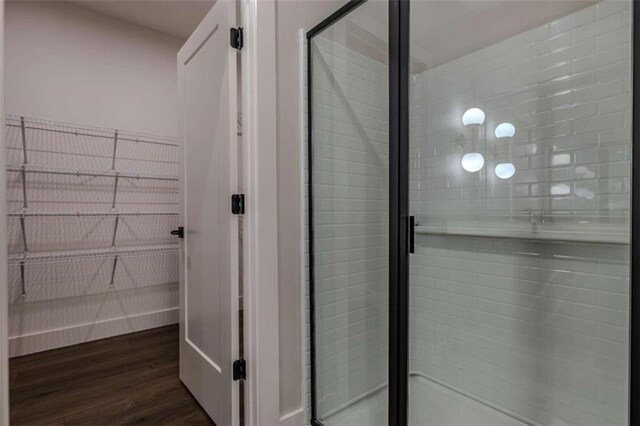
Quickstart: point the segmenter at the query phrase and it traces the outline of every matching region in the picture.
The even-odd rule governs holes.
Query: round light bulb
[[[483,155],[477,152],[472,152],[464,155],[461,160],[461,165],[463,169],[469,172],[476,172],[482,169],[485,161]]]
[[[496,138],[501,139],[499,138],[513,137],[515,134],[515,127],[513,124],[504,122],[498,125],[495,130],[495,134]]]
[[[485,113],[481,109],[477,108],[470,108],[463,114],[462,119],[463,124],[466,126],[474,124],[480,125],[484,123],[485,119]]]
[[[511,163],[501,163],[496,165],[495,169],[495,173],[498,178],[503,179],[508,179],[512,177],[515,173],[516,170],[514,165]]]

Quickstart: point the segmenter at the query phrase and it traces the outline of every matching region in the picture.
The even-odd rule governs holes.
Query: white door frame
[[[281,425],[279,392],[278,249],[277,164],[276,61],[275,0],[243,0],[242,19],[245,39],[242,56],[243,132],[243,182],[247,205],[243,227],[243,269],[244,344],[247,367],[247,385],[245,389],[245,416],[247,425]]]
[[[4,0],[0,0],[0,125],[2,130],[0,132],[0,236],[0,357],[0,424],[9,425],[9,391],[8,344],[8,283],[6,215],[6,176],[4,172],[6,165],[4,143],[5,134],[4,83]]]
[[[247,380],[245,388],[245,417],[247,425],[304,425],[304,385],[301,394],[301,407],[289,413],[281,413],[280,393],[279,342],[278,234],[277,147],[276,13],[275,0],[242,0],[242,22],[245,40],[242,55],[243,132],[242,153],[243,182],[247,205],[243,227],[243,299],[245,317],[244,324],[244,348],[247,365]]]

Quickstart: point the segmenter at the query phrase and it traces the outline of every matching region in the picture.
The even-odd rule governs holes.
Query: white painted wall
[[[280,411],[283,416],[303,409],[304,380],[303,351],[303,325],[300,313],[303,290],[300,277],[303,264],[301,260],[300,237],[303,227],[300,216],[302,194],[300,184],[300,142],[304,135],[300,133],[299,124],[304,112],[300,107],[300,101],[305,94],[300,92],[299,29],[309,30],[344,4],[345,0],[275,0],[275,12],[277,65],[277,132],[278,154],[277,187],[278,195],[278,270],[279,290],[278,294],[280,386]]]
[[[175,137],[177,130],[177,97],[175,56],[182,41],[62,2],[8,2],[6,10],[6,103],[7,113]],[[177,257],[131,258],[120,264],[120,286],[113,289],[98,284],[108,280],[108,265],[92,260],[84,266],[48,265],[31,268],[31,289],[23,300],[13,288],[10,329],[12,356],[177,322],[178,301],[177,284]],[[41,238],[33,249],[50,250],[87,248],[95,242],[97,247],[107,246],[113,218],[99,219],[91,223],[79,219],[75,225],[67,220],[53,221],[46,227],[30,228],[34,238]],[[49,181],[36,181],[37,192],[31,193],[44,201],[41,207],[57,211],[71,209],[103,211],[86,201],[95,202],[113,186],[110,181],[88,179],[89,192],[73,185],[66,190]],[[126,182],[119,196],[119,211],[160,211],[176,207],[177,189],[166,189],[154,182]],[[131,218],[130,223],[120,222],[119,231],[126,233],[124,245],[142,245],[171,242],[166,234],[168,223],[160,224],[157,219]],[[118,164],[126,170],[159,174],[175,174],[170,165],[148,169],[149,163],[126,159]],[[63,245],[60,229],[69,237],[87,236],[83,245]],[[65,158],[49,153],[54,166],[88,168],[92,166],[63,164]],[[165,155],[154,148],[147,156],[156,160]],[[142,152],[135,146],[129,154],[133,159]],[[86,141],[86,150],[97,145],[97,141]],[[16,286],[18,275],[14,272],[10,284]],[[86,160],[104,164],[98,156],[91,161],[87,155]],[[37,147],[42,149],[47,141],[41,140]]]
[[[63,2],[53,1],[34,2],[8,1],[6,15],[6,95],[7,113],[104,127],[117,128],[162,135],[177,136],[177,119],[175,54],[182,43],[180,40]]]

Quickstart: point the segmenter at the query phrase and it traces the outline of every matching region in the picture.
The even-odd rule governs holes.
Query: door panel
[[[310,133],[310,244],[313,417],[324,424],[499,425],[551,424],[628,425],[630,361],[629,356],[630,252],[632,129],[633,2],[628,0],[524,1],[445,0],[388,2],[389,15],[374,13],[370,3],[354,0],[308,32]],[[388,66],[390,86],[387,99],[374,62],[358,63],[374,58]],[[390,22],[388,59],[376,52],[386,22]],[[389,133],[367,131],[387,119]],[[388,372],[380,362],[389,343]],[[377,146],[378,137],[389,141]],[[391,177],[387,187],[381,179]]]
[[[309,151],[311,162],[312,247],[313,265],[311,272],[314,312],[313,318],[315,335],[314,417],[325,425],[385,425],[388,417],[389,261],[389,125],[388,6],[386,2],[371,1],[343,11],[343,16],[318,32],[311,30],[309,39],[310,71],[312,130]]]
[[[235,25],[235,3],[230,1],[218,1],[178,54],[179,89],[181,100],[181,130],[183,149],[181,168],[181,218],[186,230],[181,252],[180,299],[181,305],[180,340],[180,378],[215,422],[219,425],[231,424],[237,413],[236,386],[232,379],[232,364],[238,353],[238,222],[230,208],[231,195],[237,191],[237,134],[236,51],[229,46],[229,29]]]
[[[632,1],[527,1],[411,1],[410,168],[410,207],[415,219],[415,253],[410,257],[409,402],[410,425],[514,425],[531,424],[616,425],[628,424],[629,330],[629,234],[630,204]]]

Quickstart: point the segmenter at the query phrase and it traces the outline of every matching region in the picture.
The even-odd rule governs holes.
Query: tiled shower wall
[[[325,417],[365,394],[382,386],[387,381],[388,291],[388,82],[387,66],[344,47],[343,43],[333,42],[326,34],[315,37],[313,51],[314,93],[314,146],[313,155],[315,252],[316,320],[318,382],[318,413]]]
[[[534,229],[567,230],[575,234],[596,233],[605,226],[614,233],[628,235],[630,168],[630,63],[631,17],[630,2],[608,0],[414,76],[412,91],[412,209],[424,231],[418,235],[416,253],[411,259],[411,370],[532,423],[546,424],[625,424],[627,403],[628,309],[628,244],[608,240],[606,235],[589,243],[538,240]],[[460,156],[470,149],[470,131],[461,124],[462,113],[473,106],[484,110],[487,118],[479,149],[488,161],[483,171],[473,174],[462,171]],[[507,222],[518,231],[532,233],[530,238],[492,238],[428,233],[430,224],[451,230],[465,225],[472,233],[487,224],[500,230]],[[494,164],[510,159],[518,170],[513,178],[503,181],[493,175]],[[505,121],[516,125],[514,140],[498,140],[492,135],[496,125]],[[412,403],[421,404],[420,397],[413,394]]]
[[[585,218],[603,223],[627,225],[629,213],[630,98],[631,14],[629,1],[608,0],[413,76],[411,92],[412,180],[412,202],[418,214],[427,215],[431,224],[444,218],[448,220],[529,219],[530,213],[543,215],[556,222],[580,225]],[[486,113],[486,121],[481,130],[480,147],[472,148],[472,130],[463,126],[461,118],[467,108],[479,107]],[[467,173],[459,166],[462,154],[479,149],[488,161],[480,173]],[[497,178],[493,171],[494,165],[509,159],[517,169],[516,175],[507,181]],[[517,130],[514,139],[495,139],[494,130],[500,122],[512,122]]]
[[[626,424],[627,389],[628,279],[627,247],[622,245],[549,243],[521,240],[426,235],[417,237],[416,254],[412,256],[410,317],[411,327],[410,370],[537,424],[584,424],[599,425]],[[418,395],[411,395],[411,404],[429,405]]]

